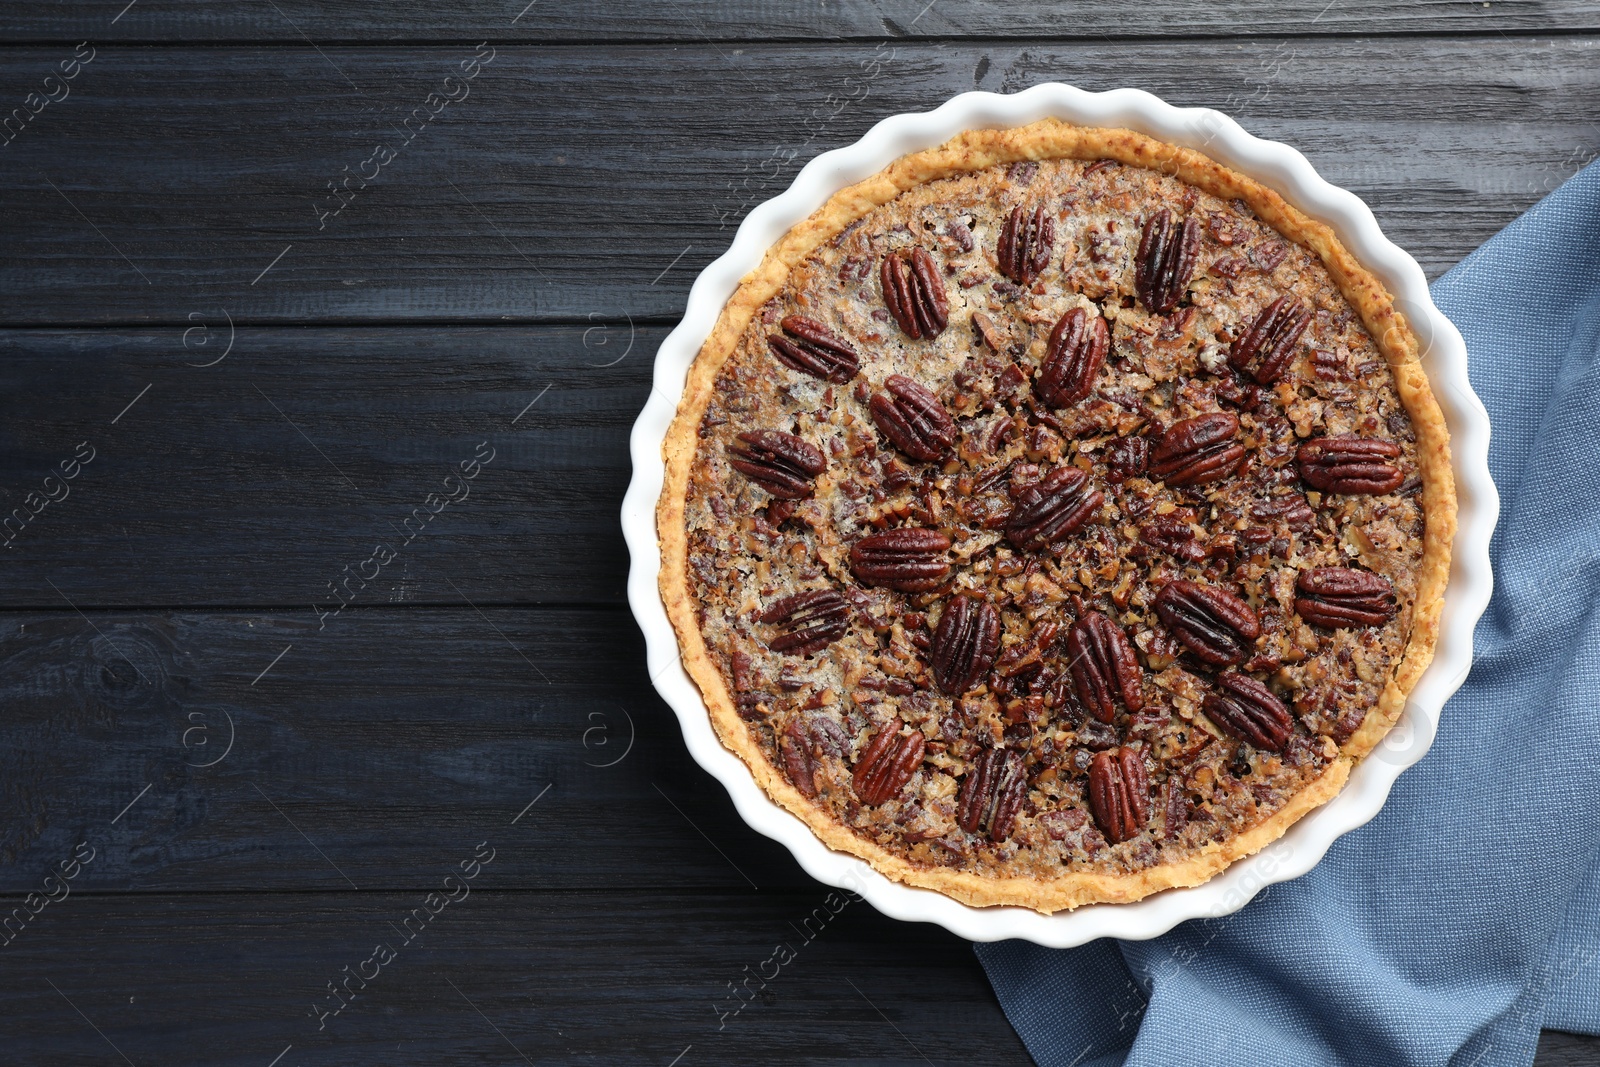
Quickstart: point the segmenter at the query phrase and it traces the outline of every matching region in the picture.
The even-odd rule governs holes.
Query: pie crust
[[[1417,341],[1384,287],[1345,250],[1328,227],[1307,217],[1266,186],[1195,151],[1122,129],[1085,128],[1050,119],[1013,130],[970,130],[939,147],[902,158],[873,177],[838,192],[812,216],[796,226],[768,251],[760,267],[743,279],[691,367],[678,411],[663,447],[667,475],[656,513],[662,553],[660,591],[679,640],[682,663],[699,688],[722,743],[742,758],[768,795],[801,818],[829,847],[861,857],[885,875],[911,885],[933,889],[972,906],[1021,905],[1048,914],[1093,902],[1128,902],[1164,889],[1201,884],[1239,858],[1256,852],[1282,835],[1294,822],[1337,794],[1354,766],[1375,747],[1396,721],[1411,689],[1431,659],[1437,635],[1455,528],[1456,503],[1446,426],[1418,360]],[[1369,347],[1382,355],[1391,379],[1369,386],[1373,390],[1393,390],[1409,423],[1398,431],[1405,443],[1405,454],[1399,462],[1408,477],[1399,506],[1414,518],[1405,543],[1397,548],[1374,542],[1360,522],[1349,522],[1333,531],[1338,537],[1333,547],[1347,552],[1358,565],[1379,559],[1399,584],[1397,614],[1380,629],[1391,647],[1370,663],[1358,653],[1356,666],[1343,662],[1351,674],[1332,679],[1372,698],[1348,695],[1324,714],[1295,707],[1294,743],[1289,750],[1308,760],[1293,773],[1282,771],[1293,791],[1273,793],[1257,808],[1231,809],[1218,819],[1207,804],[1199,805],[1218,824],[1213,832],[1188,824],[1189,815],[1174,817],[1161,810],[1163,758],[1155,750],[1167,736],[1158,732],[1131,742],[1132,718],[1125,706],[1117,711],[1118,753],[1131,748],[1153,768],[1154,791],[1147,794],[1150,810],[1137,834],[1125,841],[1109,841],[1100,813],[1090,801],[1087,775],[1070,776],[1069,762],[1088,750],[1079,745],[1061,754],[1060,767],[1050,766],[1053,795],[1065,810],[1095,811],[1087,829],[1081,813],[1068,830],[1085,861],[1036,859],[1027,849],[988,839],[981,827],[960,846],[961,831],[948,828],[956,805],[947,781],[971,773],[983,739],[944,743],[935,716],[918,726],[938,752],[938,763],[919,764],[912,784],[924,790],[904,803],[898,799],[888,802],[894,808],[928,800],[928,806],[913,811],[922,826],[942,821],[943,837],[929,845],[919,832],[900,837],[892,820],[870,816],[841,818],[841,813],[872,809],[850,797],[849,766],[863,757],[879,727],[864,728],[849,740],[838,766],[829,769],[825,804],[798,789],[776,754],[775,727],[760,725],[772,708],[762,704],[742,717],[731,684],[728,637],[707,642],[705,596],[717,592],[704,584],[705,568],[696,571],[686,511],[697,478],[706,484],[713,461],[702,433],[709,410],[716,402],[720,374],[738,369],[742,343],[746,361],[754,361],[759,338],[780,329],[772,317],[775,298],[794,297],[793,279],[807,280],[806,265],[847,237],[853,224],[874,212],[892,220],[896,200],[932,183],[975,180],[980,191],[1005,194],[1006,204],[1031,200],[1025,189],[1014,191],[1007,164],[1052,166],[1051,161],[1079,161],[1084,164],[1103,160],[1145,173],[1134,175],[1170,200],[1175,190],[1196,189],[1186,202],[1190,208],[1226,201],[1243,220],[1259,223],[1310,255],[1354,315],[1349,328],[1361,331]],[[1238,794],[1260,769],[1285,762],[1221,728],[1200,709],[1197,694],[1215,680],[1216,668],[1200,665],[1159,625],[1147,602],[1132,609],[1144,612],[1150,623],[1136,635],[1147,707],[1156,704],[1173,717],[1184,704],[1184,733],[1216,765],[1216,749],[1232,752],[1230,766],[1220,772]],[[1026,376],[1020,391],[1037,390],[1035,375],[1049,325],[1035,326],[1024,355],[1020,344],[1011,354]],[[845,702],[866,695],[869,711],[899,731],[900,701],[888,694],[832,692],[826,699]],[[862,357],[862,377],[834,387],[840,399],[866,377],[872,390],[882,389],[883,367],[871,368],[873,344],[853,339]],[[941,611],[949,587],[931,599],[910,594],[889,593],[907,618]],[[1068,451],[1081,458],[1077,439],[1058,440],[1034,466],[1047,470]],[[1051,255],[1063,269],[1049,281],[1059,294],[1072,254],[1083,260],[1085,249],[1068,250],[1059,242]],[[1227,573],[1209,558],[1166,561],[1160,564],[1167,579],[1201,561],[1211,568],[1207,574]],[[1036,839],[1054,848],[1040,832],[1041,807],[1031,784],[1025,816]],[[1179,683],[1174,693],[1151,681],[1157,670],[1173,676],[1193,675],[1198,690]],[[1110,505],[1078,534],[1107,521],[1129,531],[1134,524]],[[848,585],[852,576],[842,557],[827,561],[828,584]],[[1062,639],[1075,616],[1083,614],[1083,597],[1059,606]],[[1140,204],[1136,194],[1128,215],[1134,235],[1154,204]],[[1114,279],[1102,298],[1127,303],[1128,281]],[[1167,395],[1193,379],[1213,377],[1191,367],[1178,374]],[[1033,738],[1060,716],[1059,708],[1038,721],[1038,706],[1033,704]],[[969,309],[951,319],[947,331],[973,332]],[[1216,351],[1205,368],[1219,381],[1234,380],[1229,366],[1216,367]],[[1301,620],[1289,619],[1281,625],[1302,634],[1313,649],[1323,646],[1303,635],[1309,629]],[[995,242],[993,229],[977,243],[992,265]],[[768,356],[773,376],[804,377]],[[941,705],[966,707],[966,698],[933,692]],[[1258,657],[1250,663],[1270,682],[1280,677]],[[897,455],[891,441],[878,434],[878,457]],[[1035,625],[1056,614],[1054,602],[1026,620]],[[862,291],[877,291],[878,271],[862,274]],[[881,331],[902,346],[907,344],[891,319]],[[1356,679],[1356,667],[1370,668],[1381,667],[1382,677]],[[1182,837],[1161,841],[1167,822],[1175,822]],[[724,624],[750,605],[728,604]],[[1122,270],[1136,270],[1137,255],[1123,254]],[[1318,437],[1315,426],[1296,428],[1301,439]],[[1006,649],[1020,642],[1007,620]],[[1191,796],[1188,807],[1180,791],[1176,803],[1180,810],[1197,810]],[[893,631],[895,641],[904,638],[915,627],[901,626]],[[976,338],[966,347],[978,354],[985,352],[983,341]],[[779,589],[763,601],[766,607],[789,590]],[[1017,457],[1009,466],[1028,468],[1027,457]],[[1082,591],[1087,594],[1106,593],[1091,582]],[[1293,389],[1275,394],[1293,405]],[[771,634],[773,628],[751,622],[749,628]],[[1274,403],[1272,388],[1267,388],[1260,403]],[[1193,524],[1205,528],[1207,516],[1201,511]],[[1161,558],[1164,547],[1147,549],[1148,556]],[[1277,263],[1263,271],[1257,263],[1254,273],[1270,276]],[[924,384],[949,390],[948,379]],[[1116,532],[1111,538],[1126,546],[1131,540]],[[1031,290],[1022,285],[1016,299],[1025,300]],[[826,648],[809,658],[825,659],[831,652]],[[770,418],[747,429],[771,427]],[[1037,764],[1029,763],[1030,778],[1040,770]],[[1082,181],[1084,166],[1070,171]],[[990,704],[1005,704],[1005,696],[995,696]],[[1358,717],[1348,705],[1362,703]],[[872,436],[872,423],[863,423],[867,436]],[[1366,382],[1356,381],[1355,389],[1369,389]],[[1324,636],[1328,650],[1338,641]],[[722,426],[719,433],[746,428]],[[1171,787],[1175,793],[1184,787],[1180,780]],[[1120,374],[1131,374],[1124,360]],[[944,782],[942,797],[934,781]],[[1279,696],[1291,693],[1276,685]]]

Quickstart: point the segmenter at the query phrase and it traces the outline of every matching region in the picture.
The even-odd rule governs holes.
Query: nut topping
[[[1192,520],[1194,516],[1190,509],[1183,509],[1164,515],[1158,515],[1138,527],[1141,541],[1186,562],[1197,563],[1203,560],[1206,554],[1205,546],[1197,539]]]
[[[1093,488],[1087,475],[1077,467],[1063,466],[1055,469],[1020,494],[1015,508],[1006,525],[1006,535],[1011,544],[1022,551],[1041,551],[1075,533],[1104,503],[1104,494]]]
[[[975,760],[963,778],[958,797],[958,825],[969,833],[977,833],[985,827],[992,842],[1002,842],[1008,837],[1026,796],[1027,785],[1023,752],[1014,749],[990,748]]]
[[[1312,309],[1289,296],[1284,294],[1259,313],[1249,328],[1232,343],[1229,358],[1235,369],[1251,375],[1258,384],[1267,385],[1280,377],[1294,354],[1296,344],[1311,320]]]
[[[852,569],[856,577],[864,583],[912,593],[933,591],[944,582],[950,571],[950,564],[946,554],[951,545],[949,536],[938,530],[922,528],[902,528],[869,535],[856,542],[850,552]]]
[[[1167,779],[1164,792],[1164,839],[1170,842],[1179,839],[1188,823],[1188,804],[1181,776],[1174,774]]]
[[[1283,496],[1266,499],[1253,504],[1250,512],[1254,518],[1267,521],[1281,518],[1290,529],[1300,531],[1309,530],[1316,525],[1316,516],[1305,499],[1299,493],[1291,493]]]
[[[869,404],[870,413],[879,430],[901,451],[913,459],[929,462],[941,459],[948,454],[956,435],[955,426],[949,414],[934,394],[915,380],[901,375],[892,375],[885,382],[886,394],[873,394]]]
[[[1199,224],[1194,217],[1187,218],[1180,224],[1175,224],[1170,209],[1162,208],[1146,222],[1138,251],[1135,283],[1138,296],[1150,311],[1159,315],[1167,315],[1175,309],[1186,291],[1193,274],[1199,245]]]
[[[814,777],[826,758],[842,759],[848,749],[848,741],[841,727],[831,718],[825,715],[795,715],[778,739],[778,746],[784,769],[790,780],[801,793],[809,798],[816,798],[818,791]]]
[[[1048,265],[1055,235],[1055,223],[1043,204],[1037,205],[1030,214],[1020,203],[1012,211],[1000,231],[997,253],[997,264],[1002,274],[1021,285],[1030,285]]]
[[[1307,622],[1330,629],[1379,626],[1389,621],[1397,612],[1393,587],[1386,579],[1370,571],[1339,567],[1315,567],[1301,572],[1297,577],[1294,607],[1297,614]]]
[[[813,479],[825,469],[826,462],[820,450],[801,438],[775,429],[741,432],[729,446],[730,465],[766,490],[771,496],[781,499],[804,499],[813,494]]]
[[[1234,738],[1271,751],[1282,751],[1292,730],[1293,720],[1288,709],[1265,684],[1248,675],[1235,672],[1224,672],[1216,677],[1216,691],[1206,694],[1203,703],[1204,713],[1223,731]]]
[[[897,720],[882,729],[864,751],[853,772],[853,785],[859,799],[868,806],[881,804],[897,796],[913,775],[922,761],[925,747],[924,734],[915,730],[904,736],[898,735]]]
[[[1121,627],[1105,615],[1096,610],[1084,614],[1072,628],[1067,639],[1069,667],[1081,704],[1101,722],[1108,724],[1114,722],[1117,698],[1121,700],[1130,713],[1143,708],[1142,674],[1131,645]]]
[[[1155,611],[1172,635],[1200,660],[1214,666],[1228,666],[1242,662],[1248,655],[1247,643],[1255,640],[1261,633],[1260,623],[1254,611],[1241,599],[1220,589],[1185,580],[1175,580],[1168,583],[1157,595],[1154,601]]]
[[[1088,397],[1105,361],[1109,345],[1109,330],[1103,317],[1098,314],[1091,315],[1079,306],[1069,311],[1058,321],[1049,338],[1037,388],[1038,395],[1053,407],[1065,407]]]
[[[1120,485],[1130,478],[1143,475],[1147,471],[1149,459],[1149,443],[1147,438],[1140,436],[1119,437],[1107,443],[1103,451],[1107,468],[1107,481],[1115,485]]]
[[[754,774],[832,842],[872,853],[887,872],[964,871],[994,888],[994,899],[1059,908],[1153,887],[1247,846],[1266,815],[1291,819],[1381,727],[1370,710],[1411,680],[1404,666],[1431,638],[1409,622],[1441,548],[1428,535],[1449,522],[1449,494],[1423,483],[1441,442],[1405,403],[1411,384],[1326,266],[1248,208],[1171,173],[1065,158],[990,167],[866,209],[847,224],[819,215],[818,244],[718,334],[668,444],[675,461],[662,545],[685,624],[725,683],[727,722]]]
[[[998,654],[1001,629],[999,613],[990,602],[968,596],[957,596],[948,601],[933,638],[931,653],[932,672],[939,689],[950,696],[959,696],[974,687],[993,665]]]
[[[848,341],[822,324],[804,316],[790,315],[780,321],[783,333],[769,335],[767,339],[770,350],[776,358],[793,369],[827,381],[843,384],[858,374],[860,357]]]
[[[767,607],[757,619],[761,623],[777,625],[783,632],[768,642],[768,647],[777,652],[798,656],[808,655],[822,649],[844,634],[849,625],[850,609],[843,596],[832,588],[803,592],[780,598]]]
[[[1097,823],[1108,841],[1114,844],[1129,840],[1141,832],[1149,814],[1149,784],[1142,757],[1138,749],[1124,748],[1098,752],[1091,763],[1089,782],[1089,796],[1091,808]]]
[[[1345,494],[1385,494],[1397,489],[1405,479],[1402,471],[1387,461],[1399,457],[1402,448],[1395,442],[1354,436],[1332,436],[1311,441],[1299,446],[1298,455],[1302,479],[1311,487],[1327,492]]]
[[[880,271],[880,280],[887,308],[906,335],[914,339],[933,339],[946,327],[948,320],[948,296],[937,266],[929,253],[921,247],[913,247],[909,255],[909,270],[906,258],[892,253],[884,255]]]
[[[1183,420],[1172,425],[1150,455],[1149,474],[1174,487],[1201,485],[1219,481],[1233,474],[1240,466],[1246,455],[1244,447],[1235,440],[1239,429],[1239,420],[1233,413],[1218,411]]]

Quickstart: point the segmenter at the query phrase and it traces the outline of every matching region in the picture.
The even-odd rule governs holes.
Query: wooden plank
[[[130,891],[414,888],[432,883],[436,867],[460,848],[488,838],[508,846],[495,871],[499,888],[775,890],[812,885],[784,849],[744,826],[719,784],[689,760],[676,719],[650,688],[641,639],[629,614],[614,610],[385,608],[346,611],[321,621],[311,613],[4,613],[0,622],[0,892],[31,892],[83,841],[98,852],[74,886],[81,889]]]
[[[421,8],[396,1],[315,3],[297,0],[271,6],[222,6],[187,0],[123,7],[72,0],[8,13],[5,40],[203,41],[236,40],[301,42],[306,35],[321,42],[476,39],[591,42],[597,40],[757,41],[791,39],[884,38],[1165,37],[1237,34],[1513,32],[1600,28],[1600,6],[1590,1],[1560,3],[1542,0],[1440,3],[1386,0],[1246,0],[1200,5],[1167,0],[1128,6],[1100,0],[998,6],[973,0],[899,0],[870,4],[773,4],[750,0],[681,0],[667,5],[630,5],[611,0],[574,9],[515,0],[473,0],[443,8]]]
[[[623,603],[627,560],[617,515],[631,470],[626,437],[648,392],[651,362],[664,330],[598,319],[589,327],[236,329],[214,311],[185,328],[96,331],[0,330],[0,602],[0,606],[231,605],[334,606],[335,585],[366,572],[356,603]],[[380,546],[397,557],[385,566],[367,562]],[[487,458],[470,480],[460,470]]]
[[[321,1067],[474,1064],[895,1064],[1019,1065],[1030,1062],[966,943],[932,926],[897,922],[821,889],[785,894],[499,892],[496,869],[510,849],[497,849],[494,860],[424,924],[414,911],[426,907],[423,893],[323,893],[69,897],[44,909],[0,954],[8,1062],[69,1067],[100,1067],[112,1063]],[[1537,1067],[1593,1065],[1600,1039],[1546,1034]],[[441,852],[433,867],[439,875],[474,855],[475,841]],[[736,1001],[728,985],[748,990]]]
[[[1591,1067],[1600,1060],[1600,1037],[1577,1035],[1548,1031],[1541,1036],[1534,1067]]]
[[[267,1066],[497,1064],[677,1064],[740,1063],[1016,1065],[1028,1062],[967,943],[931,926],[896,922],[818,888],[795,894],[691,895],[667,891],[606,894],[501,892],[495,887],[507,847],[426,924],[400,925],[424,904],[423,894],[263,894],[167,897],[70,897],[46,910],[0,954],[8,1062],[93,1067],[111,1063]],[[441,850],[430,866],[441,875],[472,855],[476,839]],[[338,1004],[326,986],[347,981],[355,996],[338,1015],[320,1015]],[[742,1002],[731,993],[750,976]]]
[[[1235,114],[1254,132],[1301,146],[1329,179],[1365,196],[1392,237],[1438,274],[1600,150],[1600,130],[1572,103],[1600,92],[1594,37],[1496,38],[1489,63],[1484,39],[1402,38],[1045,43],[618,47],[499,47],[471,82],[447,82],[475,52],[469,44],[429,47],[101,48],[66,100],[45,107],[0,154],[8,194],[0,218],[10,239],[0,255],[1,324],[188,323],[187,316],[227,310],[237,322],[372,321],[588,321],[591,316],[672,321],[697,270],[726,247],[747,208],[784,189],[800,163],[859,134],[884,115],[927,108],[967,88],[1011,90],[1055,78],[1097,89],[1137,84],[1182,105],[1213,105]],[[67,54],[34,48],[0,50],[12,97],[19,100]],[[432,92],[466,93],[423,126],[403,124]],[[378,177],[337,199],[327,186],[359,172]]]

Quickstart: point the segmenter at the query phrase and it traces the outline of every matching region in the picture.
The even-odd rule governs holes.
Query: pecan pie
[[[861,856],[887,875],[977,905],[1017,904],[1048,912],[1196,884],[1262,847],[1335,793],[1393,723],[1433,651],[1456,516],[1447,435],[1408,328],[1382,286],[1321,226],[1262,185],[1197,153],[1124,130],[1088,129],[1050,120],[1017,130],[970,132],[843,191],[779,242],[733,296],[693,366],[665,452],[669,472],[659,508],[663,598],[719,734],[774,799],[802,817],[829,846]]]

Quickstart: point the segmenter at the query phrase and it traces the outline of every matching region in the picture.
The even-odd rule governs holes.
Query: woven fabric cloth
[[[1337,842],[1318,866],[1300,879],[1271,887],[1233,917],[1191,921],[1147,943],[1104,940],[1073,950],[1051,950],[1016,941],[976,947],[1003,1007],[1040,1067],[1165,1067],[1200,1064],[1500,1067],[1532,1063],[1541,1027],[1600,1034],[1600,546],[1600,163],[1584,170],[1435,283],[1432,294],[1468,341],[1472,384],[1488,408],[1493,431],[1489,463],[1503,503],[1491,550],[1496,588],[1477,630],[1471,676],[1445,709],[1431,752],[1401,776],[1379,817]]]

